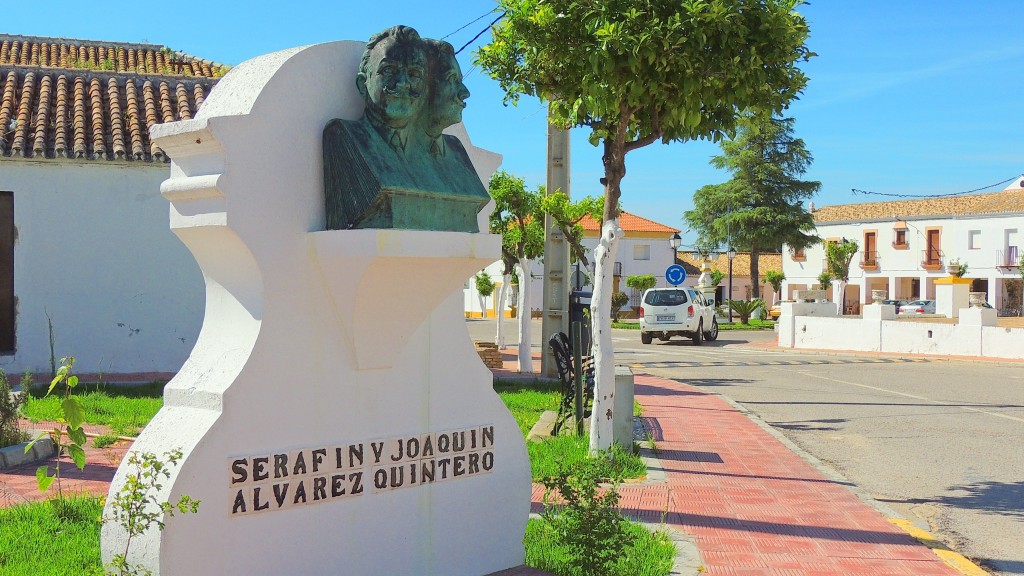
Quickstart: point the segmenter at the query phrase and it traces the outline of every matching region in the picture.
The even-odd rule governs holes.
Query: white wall
[[[13,375],[29,370],[37,374],[50,374],[50,356],[47,315],[52,319],[56,357],[75,355],[77,372],[129,373],[177,371],[196,342],[204,311],[204,280],[191,254],[168,228],[168,203],[160,196],[159,185],[170,174],[167,165],[103,161],[40,161],[0,158],[0,190],[13,191],[17,238],[15,246],[16,354],[0,356],[0,368]]]
[[[779,346],[793,348],[925,354],[956,356],[975,356],[1010,359],[1024,359],[1024,349],[1019,345],[1024,337],[1024,329],[941,323],[818,317],[784,315],[781,320],[786,326],[780,328]]]

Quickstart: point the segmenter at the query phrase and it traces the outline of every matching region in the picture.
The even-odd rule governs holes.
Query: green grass
[[[525,437],[544,411],[549,410],[557,410],[561,394],[559,384],[539,381],[529,382],[500,379],[496,379],[494,383],[494,389],[513,415]]]
[[[542,442],[528,442],[527,447],[530,459],[533,480],[555,475],[562,469],[571,468],[589,457],[589,435],[580,436],[567,434],[553,437]],[[611,456],[598,457],[600,476],[607,479],[619,478],[624,479],[638,479],[646,476],[646,465],[638,455],[614,446]]]
[[[739,330],[769,330],[774,329],[775,322],[770,320],[750,319],[748,325],[741,324],[738,319],[733,323],[720,323],[719,326],[720,331]]]
[[[56,576],[100,574],[99,523],[102,507],[98,498],[68,498],[62,502],[55,500],[26,504],[0,509],[0,576]]]
[[[139,386],[120,386],[96,384],[84,384],[76,388],[76,395],[80,398],[85,410],[86,423],[109,426],[113,435],[128,436],[135,436],[155,415],[162,405],[162,393],[164,382],[156,382]],[[32,398],[22,406],[23,415],[33,421],[54,420],[61,416],[59,391],[55,390],[50,396],[43,398]]]
[[[560,397],[560,385],[540,381],[528,382],[499,379],[494,384],[495,390],[512,413],[525,437],[545,410],[557,410]],[[589,437],[566,434],[541,442],[528,442],[527,446],[531,462],[532,476],[535,480],[556,473],[559,465],[571,465],[584,459],[588,456]],[[646,476],[646,467],[640,456],[618,449],[610,459],[604,459],[603,475],[607,478],[640,478]],[[643,408],[634,401],[634,411],[639,412]]]
[[[611,327],[615,329],[639,330],[640,326],[639,322],[626,322],[621,321],[617,322],[612,322]]]
[[[627,553],[620,558],[614,569],[608,576],[664,576],[670,573],[673,567],[675,548],[668,535],[663,532],[651,532],[642,525],[632,522],[625,522],[623,528],[630,543],[627,548]],[[527,565],[562,576],[577,576],[578,573],[568,568],[567,549],[559,545],[551,527],[542,519],[531,519],[528,523],[524,540]]]

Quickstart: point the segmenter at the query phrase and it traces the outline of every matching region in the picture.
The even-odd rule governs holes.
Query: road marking
[[[989,573],[982,569],[962,555],[953,551],[931,534],[916,527],[909,520],[894,518],[888,518],[889,522],[900,528],[929,548],[948,565],[966,576],[989,576]]]
[[[937,405],[955,407],[960,408],[966,411],[975,412],[1018,422],[1024,423],[1024,418],[1020,418],[986,410],[963,406],[959,406],[954,403],[941,401],[913,394],[886,389],[879,387],[836,379],[804,371],[799,372],[810,377],[873,390],[877,391],[901,396],[917,400],[929,402]]]

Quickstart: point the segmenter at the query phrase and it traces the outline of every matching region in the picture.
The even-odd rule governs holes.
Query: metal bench
[[[552,436],[556,436],[564,424],[575,412],[576,382],[574,366],[569,339],[564,333],[558,332],[551,337],[548,344],[555,360],[558,371],[562,394],[555,423],[551,432]],[[584,356],[582,364],[582,373],[585,393],[584,398],[584,418],[590,417],[595,384],[593,356]]]

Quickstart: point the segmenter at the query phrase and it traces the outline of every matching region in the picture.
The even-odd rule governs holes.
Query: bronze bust
[[[367,103],[364,116],[358,121],[335,119],[326,124],[323,135],[324,177],[327,229],[390,228],[478,232],[477,214],[490,199],[459,139],[441,132],[460,121],[468,94],[452,46],[444,41],[422,39],[412,27],[395,26],[372,36],[364,50],[355,84]]]

